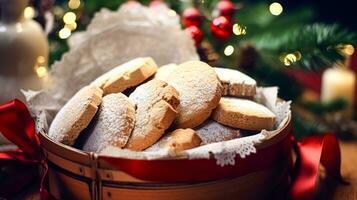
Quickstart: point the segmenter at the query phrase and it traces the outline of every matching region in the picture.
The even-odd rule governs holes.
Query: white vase
[[[0,0],[0,104],[15,98],[19,98],[20,100],[24,100],[24,97],[20,91],[20,89],[27,89],[40,90],[46,81],[48,69],[48,42],[45,34],[39,24],[33,20],[24,17],[24,10],[28,4],[28,0]]]

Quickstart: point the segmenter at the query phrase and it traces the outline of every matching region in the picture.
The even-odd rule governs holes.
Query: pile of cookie
[[[137,151],[155,151],[161,149],[166,149],[174,153],[212,143],[224,141],[240,137],[242,130],[254,131],[273,130],[275,122],[275,114],[263,105],[257,103],[252,100],[256,92],[256,81],[241,72],[230,69],[212,67],[202,61],[189,61],[179,65],[171,64],[158,68],[154,60],[149,57],[144,58],[137,58],[121,65],[104,74],[77,92],[63,107],[57,114],[52,123],[48,133],[49,137],[58,142],[69,145],[77,144],[77,139],[82,141],[80,147],[84,150],[99,153],[105,153],[110,149],[116,148]]]

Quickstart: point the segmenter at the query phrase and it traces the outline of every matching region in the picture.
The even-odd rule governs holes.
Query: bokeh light
[[[63,28],[59,31],[59,36],[61,39],[65,39],[69,37],[71,34],[71,30],[69,28],[65,27]]]
[[[280,15],[283,11],[283,8],[281,4],[277,2],[275,2],[271,4],[270,3],[269,10],[271,14],[276,16]]]
[[[74,23],[76,19],[76,14],[72,12],[67,12],[63,17],[63,19],[64,23],[69,24]]]
[[[234,47],[232,45],[228,45],[224,50],[224,54],[227,56],[229,56],[233,54],[234,52]]]

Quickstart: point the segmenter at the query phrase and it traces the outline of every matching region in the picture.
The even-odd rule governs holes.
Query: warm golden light
[[[47,68],[44,66],[39,66],[37,67],[36,68],[36,72],[39,78],[43,78],[43,77],[47,76]]]
[[[228,45],[224,50],[224,54],[227,56],[229,56],[233,54],[234,52],[234,47],[232,45]]]
[[[47,68],[46,67],[47,63],[46,65],[46,58],[43,56],[38,56],[36,62],[37,60],[35,67],[34,65],[34,69],[36,73],[39,78],[43,78],[43,77],[47,76],[48,72]]]
[[[354,45],[349,44],[348,45],[344,45],[342,49],[342,51],[345,55],[349,56],[353,55],[355,50],[353,46]]]
[[[238,36],[241,35],[245,35],[246,33],[246,27],[243,27],[238,24],[234,24],[233,27],[233,33]]]
[[[32,19],[35,15],[35,11],[33,7],[29,6],[25,8],[24,11],[24,17],[28,19]]]
[[[68,3],[68,7],[71,9],[75,9],[79,8],[80,4],[80,0],[70,0]]]
[[[296,58],[298,62],[300,60],[302,56],[300,52],[298,51],[293,54],[297,57]]]
[[[67,12],[63,17],[63,19],[64,23],[69,24],[74,23],[76,19],[76,14],[72,12]]]
[[[65,24],[65,26],[63,27],[70,29],[72,31],[76,29],[77,27],[77,23],[75,22],[70,24]]]
[[[65,27],[63,28],[59,31],[59,36],[61,39],[65,39],[69,37],[71,34],[71,30],[68,28]]]
[[[270,3],[269,10],[271,14],[276,16],[280,15],[283,11],[283,8],[281,4],[276,2],[275,2],[271,4]]]
[[[287,54],[284,58],[284,60],[283,61],[285,66],[289,66],[295,62],[297,61],[297,59],[296,55],[292,54]]]
[[[44,64],[45,62],[46,61],[44,56],[39,56],[37,59],[37,63],[40,64]]]
[[[168,16],[173,17],[174,17],[178,14],[173,10],[169,10],[168,12]]]

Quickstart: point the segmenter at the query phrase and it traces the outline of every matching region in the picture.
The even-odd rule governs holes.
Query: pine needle
[[[257,49],[262,53],[262,58],[267,59],[274,59],[269,62],[284,64],[284,65],[307,70],[318,70],[322,68],[330,67],[337,63],[341,63],[345,60],[346,56],[342,50],[345,45],[352,44],[356,44],[356,36],[354,33],[342,28],[338,25],[313,24],[295,28],[292,30],[284,32],[280,35],[266,35],[255,41]]]

